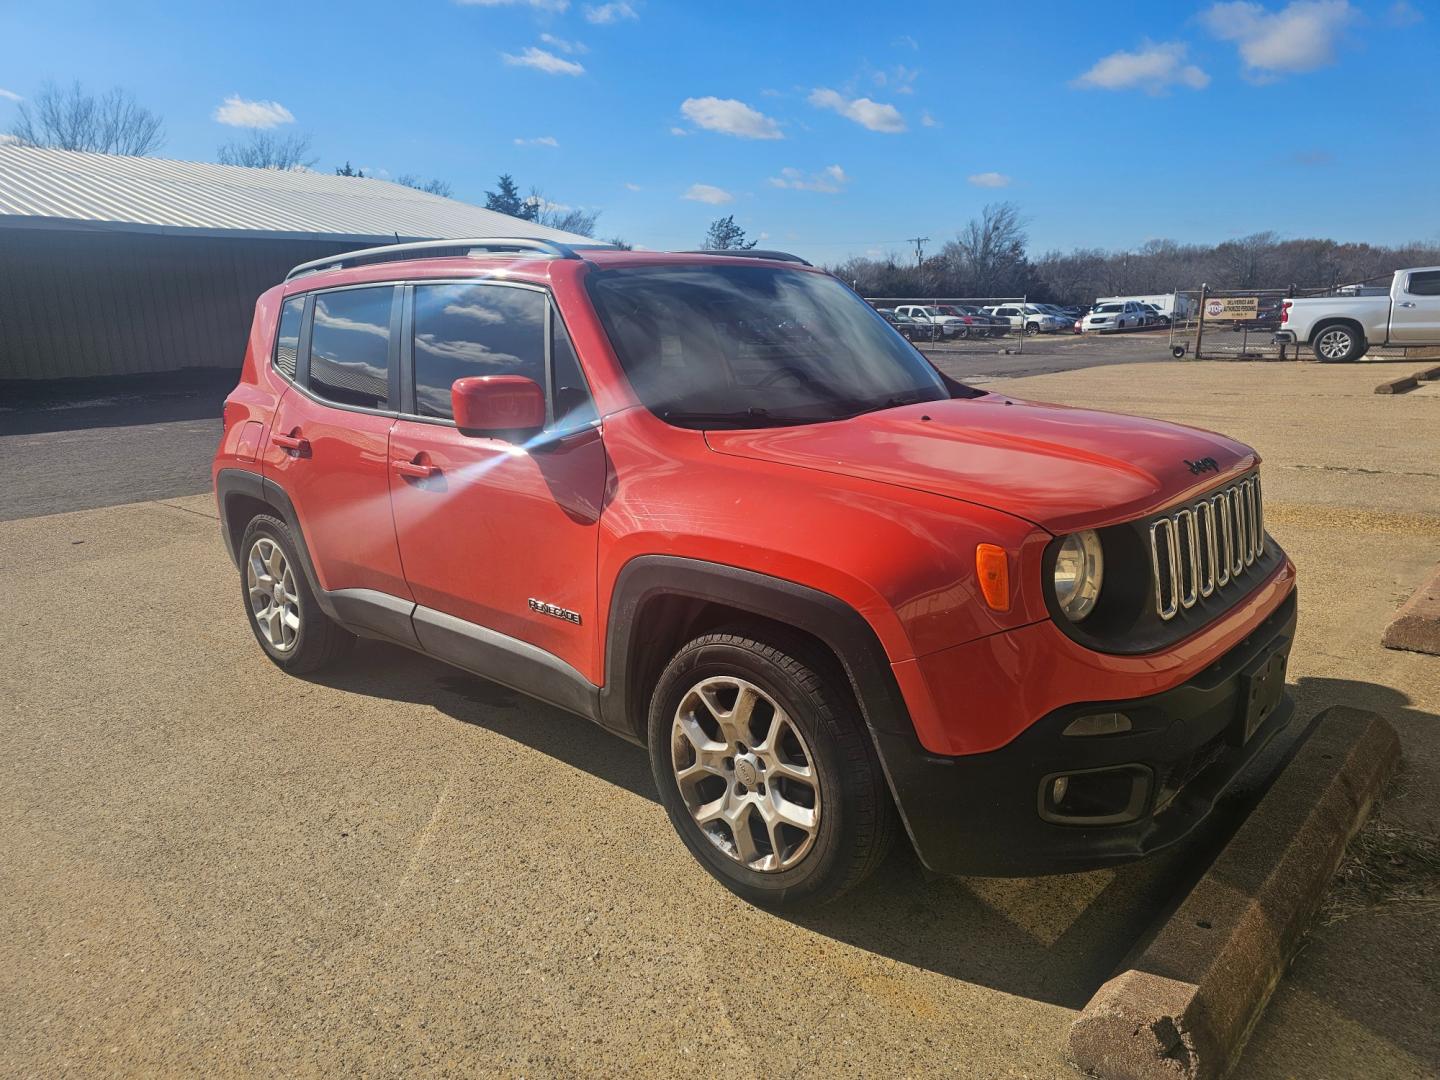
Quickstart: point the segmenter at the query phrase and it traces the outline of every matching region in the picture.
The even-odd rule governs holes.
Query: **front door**
[[[287,322],[299,324],[302,299],[292,298],[282,310],[279,342],[281,350],[297,349],[293,371],[298,388],[289,389],[279,403],[263,458],[263,473],[283,487],[294,506],[321,587],[326,590],[366,589],[408,599],[390,508],[388,439],[396,417],[392,385],[398,387],[398,346],[391,323],[398,329],[398,294],[394,287],[386,285],[321,291],[312,294],[302,333]]]
[[[1410,271],[1405,274],[1402,290],[1395,295],[1391,315],[1391,342],[1402,345],[1440,344],[1440,269]]]
[[[518,285],[467,282],[411,285],[408,350],[410,379],[404,413],[391,432],[391,494],[401,559],[417,604],[549,652],[598,685],[601,660],[594,640],[598,525],[608,469],[594,408],[568,337],[545,290]],[[525,444],[461,433],[452,422],[450,386],[462,376],[520,374],[546,388],[550,420],[546,434]]]

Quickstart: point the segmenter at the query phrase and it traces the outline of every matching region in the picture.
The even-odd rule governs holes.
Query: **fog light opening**
[[[1151,793],[1153,774],[1148,767],[1139,763],[1063,774],[1053,774],[1043,779],[1040,786],[1039,813],[1044,820],[1057,824],[1078,825],[1096,825],[1119,824],[1137,820],[1143,815]]]
[[[1121,734],[1132,730],[1131,720],[1126,714],[1117,712],[1107,712],[1082,716],[1071,722],[1064,730],[1063,735],[1073,737],[1088,737]]]

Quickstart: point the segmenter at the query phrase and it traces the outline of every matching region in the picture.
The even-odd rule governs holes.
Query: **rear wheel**
[[[779,636],[765,642],[741,633],[713,633],[688,642],[667,666],[652,697],[648,729],[652,771],[665,809],[683,842],[711,875],[746,900],[767,907],[794,907],[831,901],[867,877],[886,856],[896,831],[896,815],[876,755],[845,676],[834,661],[802,639]]]
[[[1032,336],[1038,335],[1040,331],[1040,326],[1036,323],[1027,323],[1024,328],[1027,335]]]
[[[1364,352],[1365,342],[1363,336],[1352,327],[1342,324],[1333,324],[1323,327],[1316,335],[1313,342],[1313,350],[1317,359],[1323,363],[1349,362],[1357,358]]]
[[[271,515],[260,515],[249,521],[242,538],[241,589],[248,620],[258,642],[272,661],[291,674],[303,674],[321,669],[346,654],[357,640],[322,611],[297,556],[298,546],[286,523]]]

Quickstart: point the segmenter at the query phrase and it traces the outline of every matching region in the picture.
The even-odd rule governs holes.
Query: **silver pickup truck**
[[[1309,344],[1320,362],[1345,362],[1360,358],[1370,346],[1412,347],[1440,346],[1440,267],[1402,269],[1395,273],[1388,295],[1342,295],[1283,301],[1280,327],[1275,336],[1276,342]]]

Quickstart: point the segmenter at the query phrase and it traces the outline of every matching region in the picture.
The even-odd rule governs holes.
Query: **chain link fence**
[[[1212,289],[1204,285],[1197,289],[1177,291],[1171,319],[1169,341],[1171,355],[1178,359],[1278,360],[1295,359],[1295,347],[1277,343],[1273,337],[1279,328],[1284,301],[1293,297],[1295,289]]]
[[[1040,334],[1073,333],[1074,315],[1050,306],[1032,303],[1025,297],[866,297],[867,302],[873,306],[907,338],[928,350],[945,351],[1022,352],[1026,338]]]

